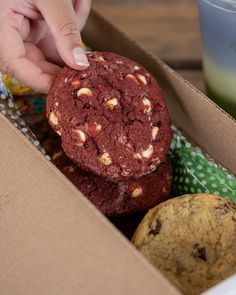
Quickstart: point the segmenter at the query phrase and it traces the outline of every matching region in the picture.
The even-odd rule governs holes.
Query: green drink
[[[236,0],[199,0],[199,6],[203,45],[203,64],[208,96],[213,100],[227,112],[235,118],[236,118]]]

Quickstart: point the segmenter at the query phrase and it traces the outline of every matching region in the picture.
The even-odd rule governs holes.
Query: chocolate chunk
[[[151,228],[149,232],[150,235],[155,235],[159,234],[159,233],[161,229],[162,225],[160,221],[161,220],[155,219],[154,219],[151,225]]]
[[[196,258],[198,258],[204,261],[207,261],[206,252],[206,248],[203,246],[198,245],[200,244],[195,244],[193,247],[194,251],[193,252],[193,256]]]
[[[232,202],[228,202],[228,205],[234,209],[236,209],[236,203]]]
[[[180,261],[176,261],[176,273],[179,274],[184,273],[182,272],[186,271],[186,269]]]
[[[226,214],[231,210],[232,206],[230,202],[225,202],[227,203],[223,203],[223,204],[216,207],[215,208],[215,209],[220,211],[221,214]]]

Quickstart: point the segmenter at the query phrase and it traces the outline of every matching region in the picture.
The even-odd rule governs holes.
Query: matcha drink
[[[236,0],[199,0],[200,19],[202,32],[203,46],[203,62],[206,84],[209,97],[213,99],[218,104],[234,117],[236,118]]]

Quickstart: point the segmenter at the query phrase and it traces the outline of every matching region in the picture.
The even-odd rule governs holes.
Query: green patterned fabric
[[[221,196],[226,197],[232,201],[236,201],[236,179],[226,171],[226,170],[215,163],[198,148],[190,144],[181,134],[177,129],[173,127],[174,135],[171,147],[170,156],[173,166],[173,195],[175,196],[190,193],[208,193]]]

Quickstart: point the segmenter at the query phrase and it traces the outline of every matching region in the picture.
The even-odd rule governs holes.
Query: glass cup
[[[203,44],[203,63],[204,73],[208,96],[235,118],[236,118],[236,0],[198,0]]]

